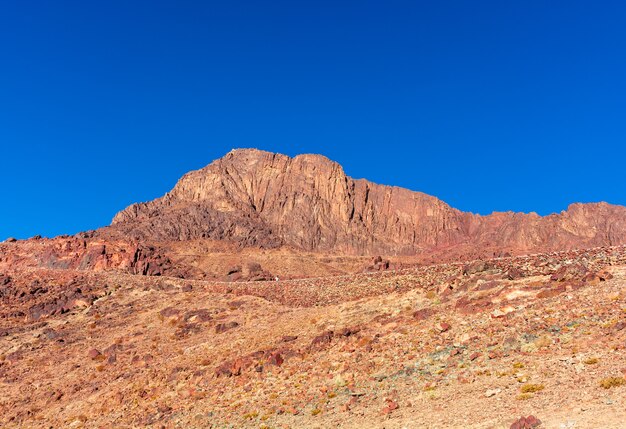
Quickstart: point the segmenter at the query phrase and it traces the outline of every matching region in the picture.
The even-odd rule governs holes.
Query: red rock
[[[469,358],[472,362],[473,361],[482,355],[480,354],[482,353],[476,352],[475,352],[471,354]]]
[[[227,276],[229,276],[236,273],[240,273],[242,270],[241,266],[235,266],[230,268],[229,268],[227,272]]]
[[[385,271],[389,269],[390,267],[390,261],[388,260],[383,260],[381,256],[378,256],[373,259],[372,264],[365,267],[364,270],[366,272],[381,271]]]
[[[181,312],[181,310],[175,308],[170,306],[163,309],[159,312],[160,316],[167,318],[173,317],[179,315]]]
[[[516,280],[524,277],[524,273],[517,267],[511,267],[506,273],[505,277],[509,280]]]
[[[413,313],[413,317],[417,320],[425,320],[431,317],[434,313],[432,309],[428,308],[425,308],[418,310]]]
[[[92,360],[102,360],[104,357],[100,351],[94,348],[94,349],[89,350],[88,355],[88,357]]]
[[[290,336],[283,336],[281,339],[282,342],[292,342],[296,340],[297,340],[298,336],[294,336],[288,335]]]
[[[568,280],[582,280],[589,271],[585,266],[580,263],[574,263],[572,264],[564,265],[560,267],[557,271],[553,273],[549,280],[553,281],[560,282]]]
[[[510,429],[530,429],[535,428],[541,425],[542,423],[541,421],[532,415],[527,416],[529,417],[521,417],[513,423],[511,424]]]
[[[537,294],[537,298],[550,298],[558,295],[562,293],[566,292],[566,285],[561,283],[562,284],[553,285],[548,289],[543,290]]]
[[[356,334],[360,332],[361,328],[354,326],[356,327],[344,328],[335,334],[335,336],[340,337],[348,337]]]
[[[483,282],[474,289],[476,291],[482,291],[494,289],[502,285],[502,283],[498,281],[494,280],[491,280]]]
[[[598,271],[597,276],[598,276],[600,281],[605,281],[613,279],[614,276],[609,272],[605,270],[603,270],[599,272]]]
[[[382,416],[383,415],[387,415],[389,414],[393,411],[399,408],[399,406],[397,402],[393,400],[389,399],[386,399],[386,404],[381,411]]]
[[[102,353],[106,359],[108,364],[113,364],[117,362],[117,351],[122,348],[121,347],[121,346],[117,344],[113,344],[102,351]]]
[[[232,322],[216,324],[215,328],[215,332],[218,333],[222,333],[239,326],[239,323],[234,321],[230,321]]]
[[[534,416],[532,415],[528,415],[530,416],[526,417],[526,423],[532,427],[536,427],[540,425],[542,422]]]
[[[204,278],[207,274],[188,258],[170,257],[171,246],[157,243],[210,240],[226,245],[264,249],[286,246],[297,251],[336,252],[376,255],[400,251],[406,255],[430,254],[456,260],[479,259],[465,266],[465,274],[479,274],[493,267],[498,268],[498,262],[479,260],[489,255],[626,244],[626,208],[602,203],[570,205],[566,211],[543,218],[535,214],[503,213],[481,216],[456,210],[434,197],[404,189],[389,187],[347,177],[339,165],[320,155],[301,155],[294,158],[252,149],[233,151],[202,169],[183,176],[172,190],[161,198],[145,203],[135,204],[118,213],[109,227],[54,239],[29,240],[3,245],[9,254],[0,256],[13,267],[39,267],[55,269],[116,270],[140,275]],[[588,269],[580,262],[555,271],[550,264],[538,260],[532,262],[537,271],[554,276],[555,281],[565,281],[569,277],[581,282]],[[271,280],[275,278],[252,263],[248,268],[249,280]],[[458,310],[467,314],[479,310],[491,303],[479,300],[475,303],[459,302]],[[381,257],[374,261],[381,270],[391,265]],[[594,278],[609,279],[611,274],[596,273]],[[229,271],[230,275],[241,274],[245,267]],[[59,313],[68,312],[69,307],[58,308]],[[26,252],[18,251],[24,245]]]
[[[230,365],[227,364],[223,364],[218,367],[215,372],[216,377],[219,377],[223,376],[230,377],[234,375],[232,371],[231,370]]]
[[[493,306],[491,299],[487,297],[477,298],[472,299],[464,296],[457,300],[454,308],[462,314],[472,314],[480,312],[488,309]]]
[[[274,365],[279,366],[279,367],[283,364],[284,360],[283,356],[277,351],[271,353],[270,354],[267,360],[268,363]]]
[[[358,401],[358,396],[351,396],[349,400],[342,406],[341,410],[345,412],[349,411]]]
[[[445,322],[441,322],[439,325],[439,329],[441,333],[446,332],[449,330],[450,330],[451,326],[449,323]]]
[[[466,265],[463,268],[463,275],[469,275],[477,273],[482,272],[490,268],[488,264],[483,261],[478,260]]]
[[[311,348],[316,348],[330,343],[332,340],[334,334],[333,331],[325,331],[319,335],[314,338],[313,339],[310,345]]]

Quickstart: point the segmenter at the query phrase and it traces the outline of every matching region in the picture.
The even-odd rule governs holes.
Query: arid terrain
[[[238,150],[183,178],[172,191],[156,201],[134,205],[118,213],[109,227],[70,236],[7,241],[0,244],[0,428],[38,428],[239,428],[622,428],[626,419],[626,208],[605,203],[572,205],[567,211],[544,217],[534,214],[500,213],[484,216],[461,212],[428,195],[348,178],[338,164],[316,155],[290,157],[253,150]]]

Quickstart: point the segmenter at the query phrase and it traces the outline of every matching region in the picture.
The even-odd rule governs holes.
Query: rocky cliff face
[[[307,251],[340,252],[355,254],[381,253],[388,254],[412,254],[430,250],[462,248],[479,248],[516,252],[610,245],[626,243],[626,208],[603,203],[591,204],[573,204],[565,212],[544,217],[535,214],[499,213],[483,216],[462,212],[429,195],[400,188],[380,185],[346,176],[340,165],[320,155],[303,155],[292,157],[251,149],[233,150],[204,168],[187,174],[163,197],[147,203],[135,204],[116,214],[110,229],[139,240],[181,240],[203,238],[234,241],[244,245],[267,247],[290,246]]]

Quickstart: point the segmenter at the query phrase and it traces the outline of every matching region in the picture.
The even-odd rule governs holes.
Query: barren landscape
[[[535,214],[499,213],[483,216],[462,212],[429,195],[348,178],[339,165],[319,155],[287,156],[254,150],[235,150],[201,170],[186,174],[171,192],[156,200],[131,206],[116,215],[111,226],[70,236],[8,240],[0,244],[0,427],[308,428],[621,428],[626,417],[626,208],[603,203],[571,205],[567,211],[544,217]]]

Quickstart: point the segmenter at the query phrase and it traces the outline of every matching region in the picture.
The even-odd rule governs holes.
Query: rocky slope
[[[101,428],[105,427],[180,428],[481,428],[623,428],[626,417],[626,246],[421,267],[407,270],[277,282],[222,283],[66,269],[10,269],[0,275],[0,428]]]
[[[135,204],[115,215],[111,229],[140,240],[183,240],[203,238],[233,241],[245,246],[272,248],[284,245],[307,251],[332,252],[355,254],[412,254],[438,250],[470,252],[477,250],[499,254],[604,246],[626,243],[626,208],[602,203],[571,205],[566,211],[544,217],[531,213],[495,213],[485,216],[462,212],[431,196],[401,188],[380,185],[347,177],[340,165],[320,155],[301,155],[293,157],[251,149],[233,150],[205,168],[186,174],[165,197],[146,203]]]

